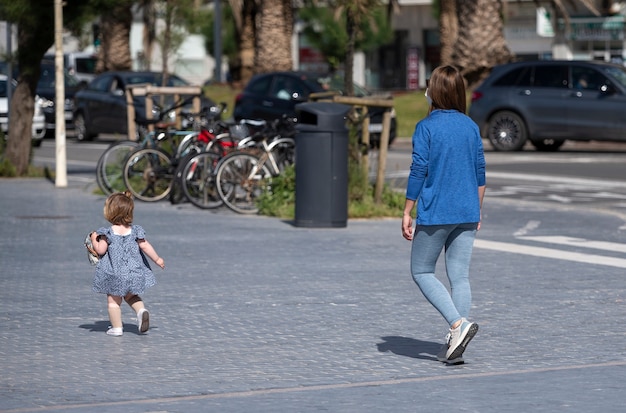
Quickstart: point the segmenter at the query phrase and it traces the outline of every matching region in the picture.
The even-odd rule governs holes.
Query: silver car
[[[36,95],[35,100],[35,106],[32,124],[32,141],[34,146],[40,146],[46,132],[44,115],[42,109],[42,99]],[[8,87],[7,76],[0,74],[0,130],[6,135],[8,131],[8,110],[9,106],[8,97]],[[15,81],[13,81],[13,89],[15,86]]]
[[[489,140],[496,151],[520,151],[528,140],[540,151],[555,151],[567,140],[592,141],[626,141],[626,71],[624,67],[608,63],[589,61],[527,61],[495,66],[486,80],[473,91],[469,115],[479,126],[483,137]]]

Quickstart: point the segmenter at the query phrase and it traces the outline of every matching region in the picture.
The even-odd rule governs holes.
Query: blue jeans
[[[469,280],[469,270],[473,245],[477,229],[477,223],[465,223],[465,224],[418,226],[415,231],[411,253],[411,272],[414,280],[427,300],[437,309],[446,320],[450,326],[463,317],[468,317],[471,303],[471,290]],[[446,271],[450,286],[451,294],[447,289],[435,276],[436,262],[445,246],[445,257]]]

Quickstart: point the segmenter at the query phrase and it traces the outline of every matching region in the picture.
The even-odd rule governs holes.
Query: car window
[[[81,73],[89,73],[94,74],[97,61],[94,57],[76,57],[75,60],[75,71]]]
[[[175,75],[170,74],[168,77],[168,82],[167,86],[189,86],[189,83],[181,78]]]
[[[154,85],[159,87],[161,82],[157,83],[155,77],[149,74],[132,74],[134,75],[127,76],[125,79],[127,85],[136,84],[140,84],[144,83]]]
[[[39,89],[44,89],[55,88],[55,84],[56,76],[55,70],[56,70],[54,65],[45,64],[41,66],[41,71],[40,76],[37,87]],[[64,78],[65,86],[70,88],[78,86],[79,82],[76,78],[64,70]]]
[[[583,90],[600,90],[600,87],[607,84],[608,80],[603,74],[592,68],[580,66],[572,66],[572,81],[574,89]]]
[[[0,97],[7,97],[7,82],[3,79],[1,80],[0,81]]]
[[[607,67],[603,70],[615,79],[618,83],[622,85],[622,87],[626,88],[626,69],[625,69],[618,67]]]
[[[520,67],[506,73],[503,75],[493,83],[493,86],[530,86],[530,76],[531,72],[530,67]]]
[[[279,99],[288,100],[300,98],[304,96],[305,92],[304,85],[300,82],[293,78],[288,76],[281,76],[279,75],[274,77],[274,81],[270,93],[271,96]]]
[[[103,75],[101,76],[96,78],[89,84],[88,89],[90,90],[102,92],[108,92],[110,89],[110,84],[112,79],[111,76],[107,75]]]
[[[255,79],[252,83],[251,81],[246,89],[249,93],[257,95],[267,95],[268,93],[272,78],[271,76],[266,76]]]
[[[109,88],[108,92],[113,93],[121,91],[121,92],[125,93],[125,85],[122,79],[116,76],[112,78]]]
[[[533,86],[537,87],[558,88],[568,88],[568,67],[565,65],[539,65],[535,66]]]

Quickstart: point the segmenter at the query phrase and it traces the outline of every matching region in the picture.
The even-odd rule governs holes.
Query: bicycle
[[[220,159],[227,155],[234,150],[240,150],[255,144],[247,132],[252,128],[260,128],[266,125],[266,121],[243,120],[236,124],[229,125],[229,132],[216,136],[215,140],[210,143],[205,150],[198,154],[192,155],[182,161],[176,172],[175,185],[179,184],[186,199],[199,208],[206,209],[218,208],[223,203],[216,191],[215,180],[215,169]]]
[[[174,152],[173,148],[155,147],[140,148],[131,153],[124,164],[123,177],[126,187],[137,199],[148,202],[155,202],[166,198],[170,193],[172,189],[177,167],[186,156],[204,151],[208,147],[213,148],[218,136],[224,136],[224,124],[217,120],[217,116],[205,116],[204,121],[200,123],[202,130],[191,132],[181,132],[185,135]],[[173,137],[179,132],[175,131],[166,136]],[[224,103],[222,110],[217,113],[221,114],[225,109]]]
[[[254,214],[258,213],[257,199],[262,193],[271,189],[272,178],[278,176],[286,166],[291,164],[295,161],[294,156],[295,142],[293,138],[295,131],[293,119],[284,117],[273,122],[269,129],[255,135],[251,138],[258,143],[254,150],[244,150],[231,153],[222,158],[216,167],[215,180],[218,194],[223,203],[233,211],[243,214]]]
[[[136,119],[139,140],[135,141],[131,140],[120,141],[114,143],[107,148],[100,157],[97,163],[96,170],[96,181],[101,190],[107,195],[118,191],[122,191],[126,189],[125,183],[123,177],[123,167],[130,154],[140,148],[151,147],[157,147],[158,143],[166,138],[171,133],[168,129],[169,124],[163,123],[163,119],[173,110],[180,108],[188,103],[190,99],[185,99],[163,111],[157,119],[146,120]],[[179,145],[178,152],[184,151],[186,146],[192,144],[194,136],[193,132],[185,131],[184,136]],[[156,128],[156,131],[148,132],[148,127],[153,124]],[[225,104],[223,104],[219,112],[221,114],[225,109]]]

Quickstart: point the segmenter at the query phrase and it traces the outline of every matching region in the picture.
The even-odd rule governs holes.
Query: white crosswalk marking
[[[539,247],[510,243],[484,240],[480,239],[476,239],[474,245],[477,248],[534,256],[538,257],[558,259],[591,264],[609,266],[621,268],[626,268],[626,259],[605,256],[593,254],[589,254],[542,247]]]
[[[626,244],[601,241],[595,241],[578,238],[562,236],[520,236],[518,239],[561,245],[574,246],[602,250],[626,253]]]

